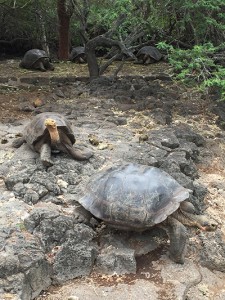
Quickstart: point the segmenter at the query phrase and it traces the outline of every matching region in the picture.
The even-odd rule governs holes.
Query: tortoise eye
[[[206,230],[211,231],[215,231],[217,229],[218,225],[215,223],[209,221],[205,221],[207,222],[204,222],[204,228],[205,226]]]

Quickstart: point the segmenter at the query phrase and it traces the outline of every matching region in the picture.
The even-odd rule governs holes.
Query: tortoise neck
[[[202,216],[203,215],[197,215],[184,211],[180,209],[179,209],[173,213],[172,216],[183,224],[187,226],[196,227],[202,230],[205,230],[204,227]]]
[[[55,144],[59,143],[60,139],[59,133],[56,125],[55,127],[52,126],[46,126],[49,132],[51,140],[51,144]]]

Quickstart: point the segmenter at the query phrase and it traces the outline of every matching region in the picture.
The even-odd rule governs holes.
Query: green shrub
[[[201,89],[206,92],[210,89],[211,90],[217,90],[218,93],[221,100],[225,100],[225,68],[215,63],[213,58],[213,54],[224,48],[224,43],[217,47],[214,47],[211,43],[207,43],[202,45],[197,45],[190,49],[186,50],[180,49],[176,49],[170,45],[163,42],[157,44],[158,49],[162,50],[167,51],[168,57],[169,62],[173,68],[174,72],[173,76],[177,80],[181,81],[187,85],[193,85],[197,86]]]

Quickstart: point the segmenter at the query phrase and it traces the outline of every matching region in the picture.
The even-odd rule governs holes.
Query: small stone
[[[26,112],[30,112],[34,111],[34,107],[33,106],[30,102],[25,102],[27,103],[22,103],[19,107],[20,110]]]
[[[55,95],[61,98],[65,98],[65,96],[63,92],[61,92],[63,91],[59,89],[55,91]]]
[[[108,144],[108,148],[109,150],[113,150],[114,148],[115,147],[111,144]]]
[[[67,188],[68,184],[67,182],[61,179],[58,179],[57,184],[58,184],[60,188]]]
[[[209,292],[207,285],[203,284],[202,284],[198,286],[199,291],[203,294],[202,295],[206,296],[207,294],[208,296]]]
[[[98,137],[92,134],[90,134],[89,137],[89,141],[92,145],[97,146],[98,146],[100,142]]]
[[[43,100],[39,98],[36,98],[33,102],[34,107],[39,107],[44,105],[45,104]]]
[[[5,144],[8,143],[8,140],[4,138],[2,139],[1,140],[1,144]]]
[[[75,296],[70,296],[66,299],[69,300],[79,300],[79,297]]]
[[[139,137],[139,141],[140,143],[148,140],[148,135],[146,134],[141,134]]]
[[[99,151],[100,150],[103,150],[108,148],[108,144],[106,143],[100,143],[98,146]]]

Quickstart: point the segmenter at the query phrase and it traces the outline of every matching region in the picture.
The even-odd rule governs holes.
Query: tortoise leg
[[[57,146],[58,149],[68,154],[73,158],[77,160],[88,160],[92,155],[93,157],[93,152],[91,151],[80,150],[80,149],[73,147],[73,145],[71,141],[67,135],[63,132],[59,130],[60,140],[61,143],[58,145]]]
[[[51,148],[49,144],[45,143],[43,143],[39,151],[40,153],[40,158],[44,166],[48,167],[53,165],[53,161],[51,159]]]
[[[182,210],[183,211],[194,214],[196,213],[195,207],[194,206],[191,202],[187,201],[184,201],[180,203],[180,207]]]
[[[16,139],[12,142],[12,146],[15,148],[19,148],[22,144],[26,142],[25,138],[23,137],[21,137]]]
[[[46,72],[46,70],[42,61],[40,60],[38,60],[34,65],[33,63],[33,68],[39,70],[43,72]]]
[[[65,144],[66,152],[73,158],[77,160],[87,160],[91,157],[93,156],[93,152],[92,151],[88,151],[82,150],[75,148],[71,145]]]
[[[185,246],[186,244],[187,236],[187,232],[185,226],[177,220],[172,217],[168,217],[166,221],[166,226],[167,232],[169,236],[170,242],[170,247],[169,251],[170,253],[170,257],[174,262],[182,264],[184,263]]]
[[[48,70],[52,70],[53,71],[54,70],[54,66],[47,60],[44,65],[44,67]]]
[[[81,204],[77,202],[75,205],[74,213],[74,217],[78,223],[82,223],[91,225],[90,224],[90,221],[92,217],[92,214],[84,208]]]

